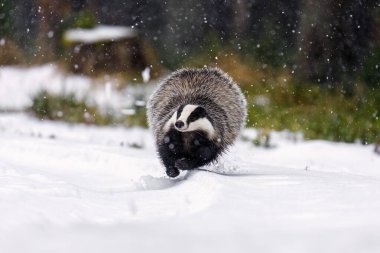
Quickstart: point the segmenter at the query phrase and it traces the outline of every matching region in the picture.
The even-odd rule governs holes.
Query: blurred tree
[[[175,68],[181,65],[186,58],[194,52],[212,55],[215,48],[212,44],[215,40],[223,47],[235,49],[248,59],[275,66],[292,66],[293,70],[302,77],[316,82],[332,84],[343,81],[347,87],[352,86],[353,77],[360,72],[374,41],[374,29],[380,30],[374,25],[373,19],[377,12],[372,11],[378,1],[362,0],[340,0],[334,1],[318,0],[214,0],[210,1],[192,0],[185,1],[169,0],[165,1],[155,0],[139,0],[135,1],[117,0],[112,1],[104,0],[71,0],[67,1],[49,0],[24,1],[20,0],[0,0],[0,34],[10,33],[10,26],[14,27],[11,34],[22,47],[37,56],[45,61],[53,59],[60,41],[60,34],[67,26],[67,21],[72,17],[77,20],[81,27],[98,23],[116,25],[136,26],[142,36],[153,42],[160,59],[166,67]],[[87,13],[84,16],[93,18],[86,19],[79,13]]]
[[[12,22],[11,17],[13,16],[12,14],[13,6],[10,0],[0,0],[0,38],[9,36],[12,30]]]
[[[374,29],[374,33],[373,48],[370,53],[369,57],[367,59],[364,64],[362,75],[362,79],[366,82],[366,84],[373,88],[380,88],[380,28],[380,8],[376,8],[375,7],[373,16],[374,18],[374,23],[373,27],[377,28],[378,29]],[[380,2],[378,6],[379,7],[380,7]]]
[[[70,1],[62,1],[40,0],[36,0],[37,12],[37,32],[36,41],[38,45],[36,49],[37,53],[35,54],[37,58],[36,60],[40,62],[45,62],[53,60],[56,58],[56,51],[61,39],[57,33],[60,29],[60,27],[65,17],[70,13],[71,9],[71,5]]]
[[[303,3],[300,26],[299,28],[297,65],[302,77],[321,83],[325,83],[331,85],[342,81],[346,91],[351,93],[353,85],[354,76],[362,69],[363,63],[370,49],[374,31],[371,8],[373,8],[374,1],[341,0],[337,1],[322,0],[318,1],[308,0]]]
[[[236,34],[241,34],[246,32],[249,24],[248,19],[250,18],[249,11],[249,6],[248,4],[249,0],[238,0],[234,2],[233,2],[232,6],[233,10],[233,30],[234,30]]]
[[[28,55],[33,55],[35,52],[35,34],[37,25],[37,21],[36,17],[37,9],[34,1],[12,0],[13,9],[12,10],[12,25],[13,29],[11,35],[14,41],[17,42],[18,46],[22,48],[24,53]]]
[[[100,23],[105,24],[113,25],[132,26],[138,29],[140,33],[143,37],[147,38],[157,46],[161,46],[162,35],[166,22],[165,14],[166,10],[165,11],[166,2],[158,0],[149,0],[131,1],[117,0],[112,2],[105,0],[97,0],[91,2],[91,8],[95,14]]]
[[[99,21],[104,24],[115,25],[125,25],[129,26],[136,25],[141,21],[141,14],[147,1],[145,0],[134,1],[116,0],[112,1],[104,0],[96,0],[89,2],[90,9],[92,9]]]
[[[245,31],[246,25],[240,24],[246,20],[246,16],[242,17],[239,19],[234,19],[235,14],[234,13],[234,1],[216,0],[212,1],[206,1],[206,5],[208,26],[207,25],[208,33],[211,31],[214,33],[218,33],[220,40],[225,42],[229,40],[235,36],[234,29],[233,27],[239,27],[239,33],[243,33]],[[235,7],[242,15],[250,15],[246,11],[242,10],[243,6],[247,3],[245,1],[239,4],[240,8]]]
[[[299,0],[275,0],[273,1],[257,0],[248,2],[249,14],[249,25],[248,29],[242,36],[243,51],[247,52],[261,62],[277,67],[289,63],[296,44],[296,29],[299,18]]]
[[[87,0],[71,0],[71,8],[74,12],[78,12],[84,9],[86,5]]]
[[[21,51],[16,43],[15,44],[13,33],[14,35],[14,21],[13,19],[15,10],[14,9],[14,2],[7,0],[0,0],[0,66],[5,65],[20,64],[22,61],[22,49]]]
[[[208,23],[208,17],[206,11],[205,2],[197,0],[179,1],[170,0],[162,3],[161,12],[159,13],[162,26],[158,35],[156,36],[159,43],[157,44],[158,52],[163,64],[170,68],[174,68],[178,67],[183,59],[187,57],[193,48],[202,48],[203,44],[202,39],[205,33],[205,28]],[[147,26],[142,25],[140,29],[145,30]],[[141,20],[140,23],[145,23],[145,20]],[[144,15],[143,18],[150,18]]]

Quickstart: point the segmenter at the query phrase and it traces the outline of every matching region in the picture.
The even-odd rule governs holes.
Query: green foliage
[[[140,126],[145,128],[149,127],[148,126],[146,114],[146,107],[144,106],[138,106],[136,104],[132,110],[134,110],[134,113],[126,116],[124,118],[122,121],[123,124],[127,126]]]
[[[95,26],[96,22],[96,21],[95,17],[93,13],[89,11],[81,11],[79,12],[73,13],[68,22],[68,28],[92,28]]]
[[[258,39],[254,40],[249,40],[243,41],[243,53],[250,57],[254,57],[256,61],[264,64],[268,64],[273,67],[278,67],[282,66],[285,62],[289,61],[289,50],[286,45],[285,39],[281,37],[280,32],[279,34],[280,27],[272,21],[266,20],[264,23],[263,33]]]
[[[380,47],[378,47],[373,50],[372,54],[367,60],[364,65],[362,74],[362,78],[366,83],[367,85],[371,87],[380,88]]]
[[[6,0],[0,0],[0,38],[3,37],[8,36],[11,34],[12,30],[12,25],[11,18],[13,14],[13,10],[12,1]]]
[[[262,42],[259,48],[254,52],[255,56],[250,59],[247,55],[240,57],[236,51],[228,50],[228,46],[215,42],[215,51],[210,45],[207,50],[196,52],[188,58],[184,65],[192,67],[200,67],[204,65],[217,66],[229,73],[234,79],[240,83],[247,96],[249,109],[248,122],[247,126],[261,129],[264,133],[270,130],[287,130],[304,133],[305,139],[322,139],[334,141],[371,143],[380,142],[380,89],[369,88],[361,84],[357,85],[353,83],[352,91],[348,94],[346,87],[325,88],[316,84],[300,83],[296,76],[288,74],[286,69],[270,67],[280,65],[282,57],[276,55],[260,55],[266,51],[274,51],[268,47],[275,46],[270,43]],[[366,71],[366,83],[373,83],[380,71],[376,71],[377,58],[373,57],[368,60]],[[252,141],[256,146],[270,146],[270,135],[262,134]],[[268,61],[268,66],[262,67],[254,62],[258,57],[264,61]],[[268,101],[268,103],[261,104],[259,99]],[[252,82],[256,85],[249,86]]]
[[[248,126],[264,129],[299,131],[303,132],[306,139],[322,139],[334,141],[353,142],[360,140],[363,144],[376,142],[380,142],[380,91],[371,91],[364,88],[362,90],[358,89],[353,97],[347,97],[341,94],[339,89],[333,90],[329,90],[314,86],[302,85],[294,83],[288,83],[280,85],[267,85],[262,83],[252,87],[246,88],[249,109],[248,114]],[[264,98],[268,101],[266,104],[258,103],[258,98]]]
[[[188,56],[182,57],[177,59],[178,63],[173,61],[173,68],[176,68],[180,66],[185,66],[201,68],[214,62],[216,58],[228,48],[228,46],[223,44],[222,40],[220,38],[217,33],[213,32],[209,32],[203,40],[202,46],[196,48],[190,52]]]
[[[114,123],[113,117],[109,115],[104,115],[98,111],[96,107],[87,105],[84,101],[80,101],[75,98],[74,94],[65,95],[65,96],[56,95],[52,95],[45,91],[42,91],[36,95],[33,99],[33,103],[31,107],[31,110],[39,119],[60,120],[66,121],[72,123],[83,123],[103,125],[110,124]]]
[[[33,98],[33,103],[30,109],[39,119],[60,120],[72,123],[81,123],[101,125],[109,125],[122,124],[128,127],[136,126],[147,127],[146,109],[144,105],[134,105],[134,107],[130,109],[131,114],[120,116],[116,116],[114,112],[105,113],[95,106],[89,105],[83,100],[79,100],[75,98],[74,94],[62,95],[52,95],[46,91],[42,91]]]

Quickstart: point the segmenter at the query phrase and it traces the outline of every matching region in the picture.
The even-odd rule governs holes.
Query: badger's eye
[[[188,119],[188,122],[192,122],[197,120],[197,117],[193,115],[190,115]]]

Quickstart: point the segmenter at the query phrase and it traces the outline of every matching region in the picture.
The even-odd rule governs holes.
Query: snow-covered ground
[[[275,139],[276,148],[270,149],[257,148],[248,142],[239,141],[218,164],[207,168],[231,174],[223,175],[201,171],[193,171],[175,180],[167,178],[156,156],[151,135],[145,129],[125,129],[121,127],[99,127],[40,121],[22,113],[2,113],[0,118],[0,252],[198,252],[202,251],[217,252],[380,252],[380,156],[376,156],[371,145],[330,143],[322,141],[290,142],[279,136]],[[245,135],[252,135],[254,130],[246,130]],[[137,145],[143,148],[132,148]]]
[[[91,79],[85,76],[77,75],[71,75],[65,74],[56,64],[47,64],[45,65],[30,67],[0,67],[0,110],[13,111],[22,110],[31,106],[33,97],[40,91],[45,90],[53,94],[74,94],[77,99],[84,100],[89,104],[97,105],[100,109],[111,110],[115,113],[122,113],[123,110],[132,108],[137,98],[141,99],[141,96],[152,91],[152,85],[142,85],[128,86],[124,88],[120,88],[120,81],[111,76],[105,76],[105,78]],[[149,73],[149,67],[142,72],[143,82],[148,82],[150,78]]]
[[[38,120],[22,112],[0,113],[0,252],[72,252],[293,252],[353,252],[380,252],[380,157],[373,152],[373,146],[369,145],[334,143],[323,141],[292,141],[287,138],[287,133],[274,133],[272,138],[275,148],[267,149],[256,147],[250,142],[241,140],[215,165],[204,168],[221,174],[202,171],[183,173],[175,180],[167,178],[155,152],[152,136],[148,130],[136,128],[84,126]],[[53,65],[30,68],[0,68],[0,110],[7,111],[22,110],[30,105],[32,96],[42,89],[57,93],[74,92],[77,96],[89,99],[101,106],[122,110],[130,105],[136,89],[116,91],[111,80],[104,85],[98,85],[88,78],[77,76],[66,76]],[[255,130],[248,129],[244,131],[245,138],[253,138],[256,134]]]

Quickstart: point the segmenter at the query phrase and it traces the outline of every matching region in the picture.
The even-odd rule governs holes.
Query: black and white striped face
[[[188,104],[186,105],[181,105],[178,109],[169,120],[167,123],[167,129],[174,125],[175,129],[181,132],[187,132],[201,130],[207,132],[211,137],[214,133],[214,129],[212,124],[208,118],[206,110],[202,107],[197,105]]]

